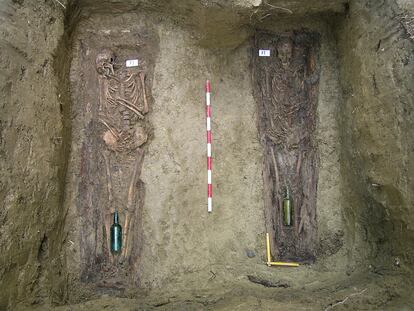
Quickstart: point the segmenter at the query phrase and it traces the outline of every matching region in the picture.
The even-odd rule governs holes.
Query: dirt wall
[[[381,307],[396,296],[402,281],[391,278],[384,283],[383,273],[401,273],[400,267],[413,262],[414,221],[413,204],[413,108],[413,47],[411,22],[414,10],[409,0],[352,1],[345,16],[295,18],[290,15],[321,12],[325,1],[306,1],[306,5],[300,6],[294,1],[230,1],[222,8],[218,2],[179,1],[170,3],[146,1],[113,6],[113,1],[85,1],[82,21],[76,35],[103,36],[108,32],[134,31],[133,25],[145,21],[154,26],[159,40],[159,53],[156,58],[152,93],[154,100],[149,117],[153,128],[153,136],[145,160],[141,177],[146,186],[143,220],[144,243],[138,276],[143,289],[162,288],[167,302],[175,297],[190,299],[193,288],[202,293],[212,289],[202,302],[208,304],[220,300],[225,290],[251,283],[246,275],[292,287],[281,299],[286,302],[303,289],[299,296],[307,305],[317,292],[320,306],[332,303],[324,296],[335,287],[339,292],[330,300],[338,301],[355,292],[355,279],[347,278],[355,268],[371,271],[366,278],[385,285],[371,285],[363,302]],[[0,237],[0,309],[22,302],[36,304],[41,301],[62,302],[69,291],[69,301],[79,301],[113,291],[97,292],[80,281],[79,215],[73,203],[76,195],[79,135],[85,135],[79,125],[78,115],[69,109],[68,68],[72,51],[64,37],[63,8],[57,1],[15,1],[2,1],[0,9],[1,26],[0,54]],[[320,161],[317,201],[318,245],[317,264],[292,270],[271,270],[264,265],[264,233],[262,170],[263,153],[256,127],[257,116],[249,71],[251,44],[248,39],[258,28],[277,32],[304,27],[321,34],[321,69],[316,131]],[[209,215],[206,210],[206,155],[204,93],[203,87],[206,77],[212,80],[214,212]],[[330,10],[343,12],[343,1],[334,1]],[[70,143],[73,148],[66,180],[66,159]],[[163,301],[156,293],[148,297],[155,306]],[[244,296],[241,289],[230,293],[229,297]],[[293,12],[274,9],[278,4]],[[132,290],[122,295],[138,297]],[[256,307],[261,305],[260,299],[252,298]],[[63,189],[68,192],[63,208]],[[272,288],[267,297],[276,297]],[[119,14],[130,9],[137,13]],[[255,288],[253,296],[263,293]]]
[[[64,13],[61,6],[51,1],[2,1],[0,7],[0,167],[0,309],[4,310],[8,306],[24,301],[34,304],[44,300],[60,301],[64,296],[64,259],[61,252],[64,212],[61,207],[65,169],[65,134],[62,110],[67,109],[63,94],[58,89],[58,80],[54,68],[54,57],[64,30],[63,25]]]
[[[345,216],[350,239],[349,256],[357,265],[366,260],[374,260],[387,267],[397,259],[407,263],[413,263],[413,252],[414,232],[413,191],[414,187],[412,175],[414,162],[413,135],[413,99],[414,79],[413,42],[409,37],[409,30],[404,22],[412,18],[414,12],[408,1],[388,1],[351,1],[349,12],[337,30],[340,58],[341,78],[344,97],[344,103],[341,107],[341,132],[342,152],[341,161],[347,205]]]

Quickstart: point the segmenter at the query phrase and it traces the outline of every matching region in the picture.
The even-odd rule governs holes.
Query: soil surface
[[[270,277],[268,268],[264,265],[262,269],[257,269],[254,276],[254,280],[274,284],[271,288],[250,281],[252,275],[247,275],[237,281],[229,283],[223,283],[219,281],[220,275],[209,281],[212,287],[206,288],[194,287],[186,291],[178,290],[169,291],[159,290],[148,292],[135,293],[135,298],[118,298],[103,294],[87,302],[58,307],[41,306],[23,307],[15,309],[20,311],[33,310],[67,311],[96,310],[117,310],[126,311],[149,310],[270,310],[398,310],[411,311],[414,301],[410,295],[413,282],[407,282],[403,276],[406,272],[394,267],[386,270],[377,270],[350,276],[328,273],[307,268],[293,271],[290,275]],[[401,286],[401,282],[405,282],[405,286]],[[233,269],[229,268],[229,272]]]
[[[149,45],[157,56],[155,63],[152,93],[154,99],[149,117],[153,130],[143,165],[141,178],[145,186],[145,199],[142,212],[142,237],[143,241],[140,265],[136,274],[130,276],[138,279],[141,289],[187,289],[189,284],[210,288],[209,282],[200,286],[200,280],[208,280],[216,274],[223,274],[223,282],[232,282],[234,276],[226,270],[236,262],[244,268],[234,272],[238,279],[256,270],[265,260],[265,228],[262,173],[263,153],[257,126],[257,114],[250,71],[253,41],[246,40],[236,48],[207,49],[201,45],[196,32],[185,27],[177,27],[174,21],[158,15],[131,13],[118,16],[96,14],[80,22],[75,35],[74,63],[75,68],[84,68],[86,50],[92,56],[102,44],[122,41],[124,47],[133,46],[141,36],[145,25],[160,20],[151,32],[158,34],[159,46]],[[87,282],[79,282],[78,276],[84,265],[82,231],[77,205],[80,176],[82,151],[81,142],[86,132],[83,120],[88,118],[88,107],[83,103],[92,101],[99,94],[87,87],[89,99],[85,101],[75,90],[72,129],[72,151],[68,174],[66,205],[69,211],[66,223],[69,233],[67,240],[67,261],[69,269],[70,287],[69,301],[76,302],[103,292],[121,295],[134,291],[134,287],[101,286],[92,278]],[[320,175],[333,175],[338,168],[339,150],[334,143],[337,136],[336,107],[340,104],[338,76],[332,71],[335,65],[329,41],[329,32],[325,25],[312,21],[302,24],[323,34],[321,45],[321,79],[328,82],[320,91],[318,104],[319,118],[315,125],[315,139],[323,146],[319,155],[321,160]],[[336,270],[346,269],[340,254],[344,252],[341,214],[342,203],[337,194],[340,179],[332,176],[330,181],[321,180],[318,190],[322,192],[321,199],[317,204],[322,226],[313,251],[318,253],[320,264],[336,255]],[[206,193],[204,83],[206,78],[212,80],[214,188],[214,210],[212,214],[206,214]],[[76,90],[82,89],[83,82],[76,82],[79,71],[75,69],[70,76]],[[105,181],[105,170],[97,170],[100,180]],[[335,200],[335,210],[322,200]],[[330,153],[324,151],[325,145],[330,147]]]
[[[413,101],[414,82],[413,4],[408,0],[362,1],[283,1],[128,1],[120,2],[106,1],[6,0],[0,7],[0,252],[0,309],[21,310],[278,310],[412,310],[412,266],[414,262],[414,217],[413,206],[414,136]],[[151,111],[148,115],[151,132],[140,179],[146,185],[142,214],[142,245],[140,264],[131,277],[139,280],[138,286],[106,287],[97,282],[80,280],[84,265],[81,214],[76,205],[81,177],[79,168],[81,138],[86,135],[84,124],[88,103],[78,96],[81,71],[73,71],[80,58],[81,44],[89,45],[92,54],[105,45],[132,50],[146,28],[157,43],[150,46],[153,59]],[[319,159],[316,208],[317,234],[315,245],[316,263],[293,269],[268,268],[265,264],[265,226],[263,186],[263,151],[257,126],[258,118],[250,68],[254,34],[263,31],[278,34],[291,30],[317,32],[320,37],[320,76],[314,136]],[[204,85],[206,79],[212,80],[213,134],[213,214],[206,213],[206,155]],[[96,174],[105,181],[105,172],[96,170]],[[91,87],[89,96],[100,93]]]

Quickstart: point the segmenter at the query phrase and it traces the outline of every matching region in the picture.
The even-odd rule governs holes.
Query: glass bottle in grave
[[[292,199],[290,195],[290,192],[288,187],[286,187],[286,191],[285,196],[283,200],[283,224],[286,226],[292,226],[293,222],[293,216],[292,203]]]
[[[119,223],[119,216],[118,211],[115,211],[113,219],[113,223],[110,229],[110,238],[111,252],[114,254],[118,254],[121,252],[122,244],[122,228]]]

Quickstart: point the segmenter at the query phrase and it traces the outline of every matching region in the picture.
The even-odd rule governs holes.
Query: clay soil
[[[332,1],[304,1],[300,6],[294,1],[118,1],[10,1],[1,8],[0,73],[0,202],[0,310],[343,310],[414,310],[412,271],[414,242],[413,183],[413,81],[414,63],[411,19],[414,9],[408,1]],[[151,60],[148,81],[150,108],[146,121],[150,132],[140,177],[143,191],[137,226],[139,256],[132,269],[111,269],[122,273],[111,280],[101,268],[110,264],[98,252],[104,241],[99,201],[105,196],[106,175],[101,158],[98,127],[93,127],[94,111],[99,96],[97,75],[94,70],[96,53],[111,46],[124,58],[141,54]],[[306,95],[288,88],[284,94],[294,98],[301,111],[311,111],[311,122],[298,130],[313,144],[298,146],[311,152],[303,184],[311,178],[311,193],[296,190],[308,203],[312,221],[306,243],[301,246],[307,260],[297,268],[279,268],[266,266],[265,233],[280,230],[268,219],[278,212],[284,185],[267,185],[274,193],[273,203],[266,198],[265,165],[271,152],[262,141],[263,127],[270,120],[263,117],[258,93],[266,66],[255,66],[256,37],[264,33],[275,40],[289,34],[311,33],[316,55],[297,56],[302,65],[318,74],[314,82],[311,73],[300,78],[312,84]],[[206,210],[206,167],[204,83],[207,78],[212,81],[213,129],[214,211],[209,215]],[[274,258],[278,259],[280,250],[285,260],[303,255],[300,250],[290,257],[273,235]],[[87,155],[92,168],[88,173],[81,169],[84,148],[92,148]],[[279,71],[276,60],[272,75],[294,71]],[[280,109],[269,101],[271,109]]]

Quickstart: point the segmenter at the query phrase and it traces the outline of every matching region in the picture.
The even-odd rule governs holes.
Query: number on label
[[[138,59],[134,59],[132,60],[127,60],[126,63],[126,67],[134,67],[138,66]]]
[[[270,50],[264,50],[260,49],[259,52],[259,56],[262,57],[269,57],[270,55]]]

